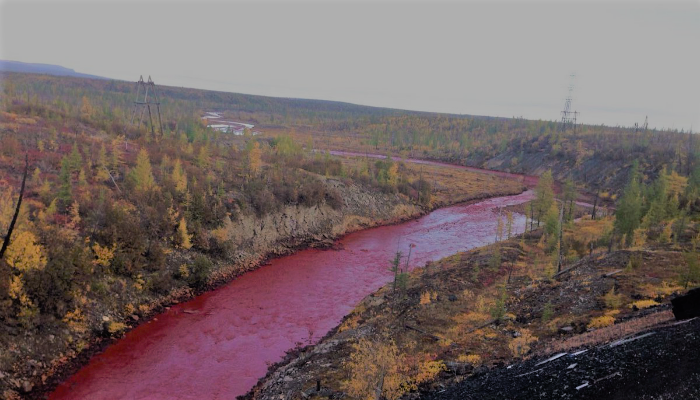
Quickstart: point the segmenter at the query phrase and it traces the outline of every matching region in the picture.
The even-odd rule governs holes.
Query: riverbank
[[[233,264],[225,259],[217,259],[205,286],[196,289],[180,287],[161,296],[146,297],[141,304],[125,299],[120,303],[133,304],[128,310],[104,309],[94,310],[100,322],[77,338],[73,338],[62,347],[56,343],[62,332],[50,332],[30,338],[21,338],[18,342],[27,344],[15,349],[14,359],[28,360],[11,370],[3,368],[6,397],[22,394],[25,398],[40,398],[120,337],[136,327],[157,319],[158,315],[173,306],[193,298],[198,294],[212,290],[264,264],[271,258],[278,257],[303,248],[329,245],[334,239],[355,231],[374,226],[392,224],[415,218],[441,206],[474,199],[520,193],[524,188],[515,182],[504,181],[494,177],[486,178],[474,179],[477,190],[465,191],[462,186],[445,185],[444,198],[439,196],[429,206],[420,206],[398,195],[371,193],[357,185],[349,185],[334,179],[324,179],[325,184],[341,191],[345,204],[340,211],[328,206],[307,208],[291,207],[262,219],[243,216],[226,233],[240,245]],[[176,252],[169,255],[168,265],[175,274],[179,263],[196,258],[192,252]],[[463,181],[471,176],[458,173],[452,174],[452,179]],[[108,327],[121,324],[118,330],[111,332]]]
[[[500,394],[516,392],[503,389],[509,387],[507,382],[491,382],[481,391],[474,389],[490,374],[490,368],[500,368],[500,375],[510,375],[504,367],[532,357],[543,360],[562,351],[573,353],[636,334],[669,321],[668,303],[673,294],[684,290],[675,284],[685,265],[683,250],[688,244],[608,252],[597,237],[611,221],[607,219],[592,221],[584,219],[566,228],[564,236],[569,248],[581,248],[576,257],[567,257],[562,274],[557,274],[547,253],[542,231],[538,230],[506,241],[448,257],[411,272],[405,291],[394,292],[391,283],[369,295],[330,333],[316,345],[297,349],[270,370],[243,399],[251,400],[361,397],[362,388],[376,389],[378,375],[353,372],[362,365],[374,365],[393,392],[383,392],[387,398],[417,398],[419,391],[433,393],[463,382],[472,382],[468,394],[480,399],[494,383]],[[536,367],[517,369],[526,373]],[[586,252],[593,242],[593,255]],[[388,360],[379,354],[394,354]],[[457,387],[449,393],[463,393]]]

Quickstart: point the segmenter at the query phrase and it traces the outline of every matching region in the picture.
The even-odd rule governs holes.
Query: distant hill
[[[67,76],[84,78],[103,79],[110,79],[94,75],[79,73],[72,69],[71,69],[56,65],[47,64],[27,63],[15,61],[0,60],[0,72],[16,72],[27,73],[42,74],[60,76]]]

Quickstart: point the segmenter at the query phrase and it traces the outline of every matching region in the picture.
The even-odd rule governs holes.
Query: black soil
[[[700,318],[640,333],[634,336],[649,335],[620,345],[608,344],[588,349],[583,353],[574,356],[575,350],[555,360],[538,365],[547,359],[534,359],[507,367],[482,370],[459,383],[444,389],[421,394],[420,399],[442,400],[495,399],[682,399],[700,399]]]

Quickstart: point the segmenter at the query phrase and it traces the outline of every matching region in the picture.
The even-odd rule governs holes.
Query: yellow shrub
[[[110,248],[101,246],[96,242],[92,247],[92,249],[95,254],[96,258],[93,262],[93,264],[98,265],[105,267],[109,266],[114,256],[114,253],[116,249],[116,243]]]
[[[419,365],[418,372],[414,378],[414,383],[417,385],[433,380],[440,372],[446,370],[446,367],[443,361],[427,361],[423,362]]]
[[[474,354],[471,354],[467,355],[460,355],[456,361],[468,363],[474,366],[478,366],[481,365],[482,361],[481,357],[478,355]]]
[[[475,326],[483,323],[487,321],[491,318],[489,314],[476,312],[468,312],[457,315],[452,318],[455,322],[461,325]]]
[[[464,289],[462,293],[463,298],[466,300],[471,300],[474,298],[474,294],[471,290],[467,289]]]
[[[144,289],[145,285],[145,281],[142,275],[143,274],[139,274],[135,277],[134,282],[134,286],[138,291],[142,291]]]
[[[114,334],[122,331],[127,327],[124,323],[112,321],[108,323],[108,331],[110,334]]]
[[[653,300],[638,300],[640,301],[636,301],[630,305],[630,309],[631,308],[636,306],[639,309],[644,309],[655,306],[661,304]]]
[[[606,315],[598,317],[592,319],[588,325],[588,328],[595,328],[593,329],[601,328],[613,325],[615,321],[614,317],[609,315]]]
[[[86,319],[82,313],[81,309],[77,308],[73,311],[67,312],[63,318],[62,321],[66,323],[71,331],[78,333],[84,333],[87,329]]]
[[[420,305],[426,305],[431,303],[431,295],[429,291],[424,291],[426,292],[421,293],[420,300]]]
[[[615,293],[615,289],[614,287],[603,297],[607,307],[611,309],[615,309],[619,308],[622,304],[623,300],[623,295]]]
[[[520,337],[514,339],[508,344],[509,348],[514,357],[522,357],[528,353],[531,349],[530,344],[538,340],[538,338],[532,335],[530,331],[526,329],[523,329]]]
[[[608,310],[603,314],[605,315],[614,317],[620,313],[620,310],[616,309],[612,309],[614,310]]]
[[[665,281],[658,286],[653,285],[649,284],[642,286],[640,292],[643,296],[652,298],[659,297],[665,297],[682,290],[682,287],[676,285],[670,284]]]
[[[340,326],[338,329],[338,332],[342,332],[348,330],[357,328],[359,324],[359,319],[360,319],[359,315],[355,314],[346,319]]]

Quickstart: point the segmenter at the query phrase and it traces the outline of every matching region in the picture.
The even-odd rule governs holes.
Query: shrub
[[[476,367],[477,366],[481,365],[482,361],[481,357],[478,355],[474,354],[470,354],[468,355],[460,355],[457,360],[458,361],[460,362],[464,362]]]
[[[634,302],[630,305],[630,309],[635,307],[639,309],[644,309],[656,306],[661,304],[653,300],[640,300]]]
[[[530,344],[538,340],[538,338],[532,335],[530,331],[526,329],[523,329],[520,336],[512,340],[508,345],[510,350],[514,357],[522,357],[528,353],[531,349]]]
[[[208,257],[202,255],[198,255],[195,259],[193,263],[190,268],[190,273],[188,279],[188,283],[192,288],[199,289],[203,289],[208,282],[208,278],[212,267],[212,264]]]
[[[107,329],[109,333],[113,335],[122,331],[127,327],[124,323],[112,321],[107,324]]]
[[[590,322],[587,327],[590,329],[596,329],[605,327],[613,325],[615,321],[614,317],[609,315],[605,315],[599,317],[593,318]]]
[[[156,294],[163,295],[167,295],[170,291],[175,285],[175,283],[171,275],[166,273],[159,273],[149,279],[147,286],[149,291]]]
[[[605,302],[607,308],[613,309],[617,309],[618,308],[622,305],[623,299],[623,295],[615,293],[615,288],[613,287],[603,298]]]
[[[548,301],[544,306],[544,307],[541,319],[542,319],[542,322],[546,322],[550,320],[553,316],[554,312],[552,304]]]

